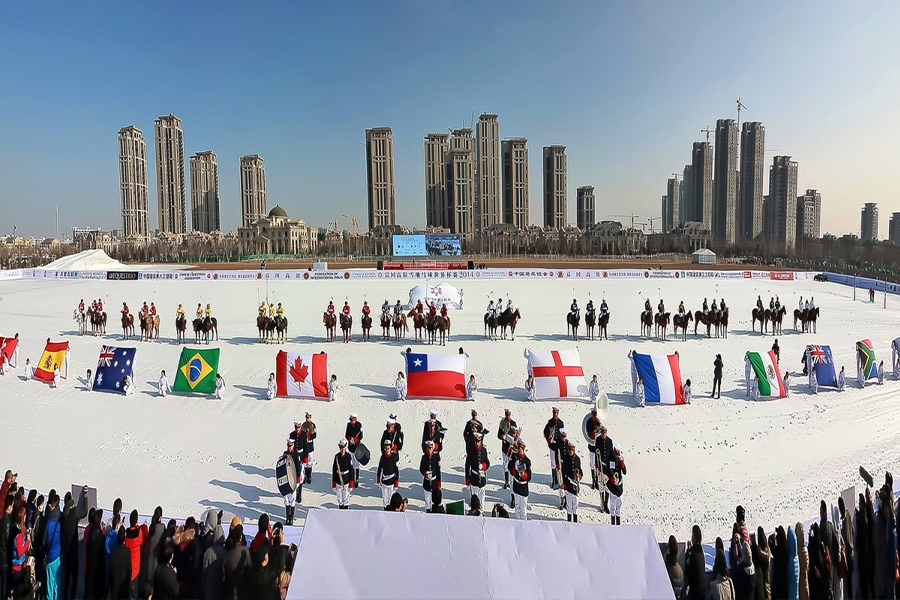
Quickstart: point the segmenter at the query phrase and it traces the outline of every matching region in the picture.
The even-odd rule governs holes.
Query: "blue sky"
[[[377,125],[394,128],[398,222],[424,226],[424,135],[469,123],[473,111],[499,113],[500,136],[529,138],[532,221],[540,219],[540,148],[558,143],[568,146],[569,217],[574,222],[574,188],[588,184],[596,187],[598,218],[636,212],[640,222],[657,213],[667,177],[689,161],[691,143],[703,139],[700,129],[720,118],[734,118],[738,95],[747,107],[741,120],[762,120],[767,130],[767,158],[786,153],[799,162],[798,189],[817,188],[823,196],[823,232],[859,232],[859,211],[864,202],[879,202],[882,235],[886,237],[888,214],[900,208],[897,138],[900,131],[900,4],[893,2],[676,2],[390,1],[378,2],[0,2],[0,215],[0,233],[10,232],[14,221],[24,235],[55,233],[54,207],[59,206],[61,228],[79,225],[119,226],[117,131],[125,125],[137,124],[149,142],[151,224],[157,222],[153,119],[173,112],[184,121],[186,156],[209,148],[218,154],[224,230],[239,224],[239,156],[258,152],[267,162],[268,205],[281,204],[292,214],[319,226],[348,213],[366,221],[364,129]]]

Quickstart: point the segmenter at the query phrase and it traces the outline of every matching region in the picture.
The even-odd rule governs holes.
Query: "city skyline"
[[[410,227],[425,226],[422,137],[450,126],[472,127],[473,116],[487,111],[500,115],[503,138],[528,137],[533,162],[545,145],[567,145],[567,222],[575,223],[576,187],[594,185],[598,221],[620,211],[613,206],[625,203],[644,221],[660,213],[661,184],[685,161],[685,147],[701,138],[697,131],[720,118],[734,118],[734,99],[740,96],[746,108],[740,120],[766,123],[766,147],[802,163],[797,189],[817,188],[826,199],[821,216],[822,233],[854,231],[860,195],[878,202],[887,215],[900,208],[894,144],[882,133],[900,128],[900,110],[894,102],[900,83],[885,76],[900,44],[892,33],[900,22],[900,6],[882,1],[869,12],[834,2],[764,3],[753,10],[768,15],[763,28],[741,6],[571,3],[551,5],[529,2],[484,6],[470,2],[454,7],[389,3],[383,7],[363,6],[347,15],[336,7],[275,3],[249,15],[239,5],[226,3],[211,11],[188,5],[174,16],[140,5],[77,8],[60,3],[54,12],[27,5],[7,6],[0,49],[23,59],[5,66],[6,90],[0,98],[0,207],[26,236],[52,232],[56,205],[63,224],[121,227],[121,184],[112,133],[132,122],[146,135],[155,116],[173,113],[184,121],[185,157],[213,148],[219,158],[222,230],[235,230],[241,217],[239,158],[252,151],[266,157],[270,199],[317,226],[353,213],[365,223],[366,179],[362,131],[378,124],[392,127],[395,151],[396,221]],[[465,31],[453,48],[427,44],[427,24],[438,21],[454,28],[477,11],[488,32]],[[684,32],[712,31],[725,26],[745,43],[713,56]],[[536,162],[529,167],[530,223],[541,223],[543,181]],[[204,47],[208,58],[200,68],[179,59],[183,47]],[[255,70],[256,84],[248,89],[229,75],[237,70]],[[791,34],[798,21],[818,32],[815,44]],[[248,33],[255,52],[247,53],[227,41]],[[646,81],[669,91],[664,101],[646,92]],[[158,190],[156,168],[148,169],[149,194]],[[703,58],[707,67],[686,73],[682,66]],[[865,148],[866,159],[848,158],[847,148]],[[55,154],[52,170],[44,156],[51,138]],[[150,230],[159,228],[157,208],[150,209]],[[560,97],[558,90],[575,85],[580,93]],[[156,167],[155,144],[150,143],[146,159]],[[124,77],[125,72],[147,73],[147,78]],[[435,64],[445,67],[433,85]]]

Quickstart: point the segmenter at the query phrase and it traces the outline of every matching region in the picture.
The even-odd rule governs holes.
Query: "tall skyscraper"
[[[190,157],[191,204],[192,210],[192,230],[208,233],[215,231],[221,231],[219,196],[219,179],[216,153],[209,151],[204,151]]]
[[[576,219],[577,227],[583,231],[596,223],[595,214],[595,198],[593,186],[582,186],[577,188],[576,203]]]
[[[681,208],[682,182],[676,177],[668,178],[665,206],[662,217],[662,232],[665,233],[670,231],[676,227],[681,223]]]
[[[567,166],[566,147],[558,145],[543,147],[543,180],[544,202],[544,227],[564,228],[567,223]]]
[[[741,156],[740,161],[739,197],[737,211],[737,223],[738,241],[747,242],[754,240],[763,230],[763,217],[765,128],[761,122],[746,122],[742,124],[740,152]]]
[[[796,233],[798,247],[803,240],[811,238],[816,239],[820,237],[821,194],[814,189],[807,189],[805,194],[797,198],[797,210]]]
[[[146,238],[150,234],[149,213],[148,182],[148,170],[146,158],[146,143],[141,130],[132,125],[119,130],[118,138],[119,146],[120,176],[120,198],[123,236],[127,237],[137,235]]]
[[[163,232],[182,234],[187,231],[184,140],[181,118],[171,115],[158,117],[155,123],[156,157],[159,218],[159,229]]]
[[[446,202],[446,172],[445,163],[447,154],[449,150],[449,135],[440,133],[432,133],[425,136],[425,181],[426,203],[426,225],[430,227],[448,227],[445,221],[445,215],[447,211]]]
[[[719,244],[732,245],[736,242],[736,224],[738,147],[738,131],[736,122],[732,119],[718,119],[715,134],[715,149],[713,207],[712,212],[712,231],[714,238]]]
[[[691,188],[692,193],[691,212],[691,220],[703,223],[707,228],[712,229],[712,191],[713,169],[713,148],[708,142],[694,142],[692,151]]]
[[[391,128],[386,127],[366,129],[367,169],[368,195],[368,223],[370,231],[377,226],[395,224],[395,202],[394,153]]]
[[[500,185],[500,156],[498,115],[489,113],[485,113],[480,116],[477,126],[477,172],[478,176],[475,207],[476,227],[479,230],[502,222],[503,216],[502,211]]]
[[[447,205],[447,211],[445,215],[445,227],[449,228],[452,233],[457,233],[468,238],[473,237],[476,229],[474,205],[475,199],[475,157],[474,142],[471,129],[459,129],[453,131],[450,140],[450,147],[445,162]]]
[[[503,173],[503,196],[504,222],[514,225],[518,230],[524,230],[529,225],[530,213],[528,156],[527,138],[512,138],[502,141]]]
[[[878,211],[877,203],[865,203],[861,213],[861,239],[864,241],[877,241],[879,232]]]
[[[679,210],[680,216],[679,223],[695,221],[693,211],[693,166],[689,164],[684,167],[682,180],[681,199]]]
[[[900,245],[900,212],[894,212],[889,219],[889,241],[896,245]]]
[[[256,154],[242,156],[240,160],[241,168],[242,227],[248,227],[267,215],[266,178],[266,172],[263,158]]]
[[[796,242],[796,221],[797,175],[798,165],[796,161],[792,161],[790,156],[775,156],[769,173],[769,190],[766,219],[767,224],[766,237],[771,241],[781,246],[786,250],[793,250]]]

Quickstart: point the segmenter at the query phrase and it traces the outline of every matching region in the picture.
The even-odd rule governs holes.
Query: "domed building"
[[[318,228],[308,227],[302,219],[291,218],[283,207],[277,205],[269,211],[268,215],[253,222],[248,226],[238,228],[238,237],[242,255],[286,255],[291,256],[312,254],[316,252],[318,235]]]

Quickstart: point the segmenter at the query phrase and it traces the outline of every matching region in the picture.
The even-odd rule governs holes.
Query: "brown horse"
[[[755,324],[758,320],[760,323],[760,333],[763,334],[766,332],[768,325],[768,321],[770,317],[770,310],[762,310],[757,307],[752,310],[752,322],[754,333],[755,331]]]
[[[673,323],[676,336],[677,336],[680,328],[681,331],[681,337],[684,342],[686,339],[686,335],[689,323],[692,319],[692,314],[689,312],[683,315],[677,314],[673,318]]]
[[[186,317],[182,316],[176,318],[175,328],[176,330],[176,343],[185,343]]]
[[[517,321],[521,319],[521,315],[517,307],[513,312],[508,308],[500,315],[499,322],[500,330],[502,339],[506,339],[506,330],[509,328],[512,340],[514,340],[515,330],[517,325]]]
[[[276,336],[276,341],[280,343],[285,343],[286,339],[288,327],[288,319],[283,316],[276,316],[274,320]]]
[[[777,335],[782,333],[782,328],[783,318],[786,313],[786,309],[783,305],[781,307],[772,312],[769,318],[772,323],[773,330],[773,334]]]
[[[123,339],[127,339],[134,334],[134,316],[129,313],[127,314],[123,312],[122,317]]]
[[[217,328],[217,321],[215,317],[209,317],[205,318],[198,318],[194,319],[192,324],[195,335],[195,339],[196,343],[200,343],[201,337],[208,345],[213,335],[215,340],[218,340]]]
[[[440,340],[440,344],[443,346],[449,338],[450,330],[451,326],[450,317],[438,316],[437,319],[437,329],[439,334]]]
[[[272,338],[275,327],[274,320],[263,315],[258,315],[256,322],[259,336],[259,342],[269,342]]]
[[[382,340],[390,340],[390,335],[391,319],[388,313],[382,313],[380,317],[380,325],[382,329]]]
[[[343,314],[340,315],[340,326],[342,330],[343,336],[343,342],[347,343],[351,340],[352,322],[352,316]]]
[[[394,337],[395,341],[400,341],[401,337],[404,337],[408,331],[407,320],[407,316],[401,313],[396,313],[392,321],[392,325],[394,332]]]
[[[92,328],[92,336],[106,335],[107,316],[106,312],[100,312],[96,311],[91,308],[88,308],[87,317],[91,324]]]
[[[811,309],[806,309],[802,311],[795,309],[794,312],[794,329],[797,330],[797,322],[800,321],[801,325],[801,332],[809,332],[811,329],[814,334],[815,332],[815,326],[819,311],[818,307]]]
[[[492,310],[491,312],[485,314],[483,319],[485,330],[485,338],[496,339],[499,325],[499,319]]]
[[[334,341],[335,334],[337,321],[337,317],[333,314],[327,312],[323,312],[323,323],[326,329],[326,341]]]
[[[407,315],[407,317],[413,319],[413,325],[415,332],[415,340],[424,339],[425,327],[425,318],[424,314],[419,313],[412,309]]]
[[[608,334],[607,330],[610,317],[610,313],[606,312],[601,314],[598,320],[599,332],[599,339],[608,339]]]
[[[660,338],[665,341],[666,339],[667,328],[669,324],[670,320],[670,315],[669,311],[664,313],[658,313],[655,315],[656,333],[656,337]]]
[[[728,323],[729,319],[728,316],[729,311],[727,306],[724,311],[720,311],[718,315],[718,319],[716,323],[716,337],[722,337],[727,339],[728,329]]]
[[[574,340],[578,340],[578,329],[580,325],[580,314],[573,314],[571,311],[566,314],[567,328],[567,335],[571,335]]]
[[[652,311],[648,310],[643,310],[640,315],[641,329],[641,336],[650,339],[652,332],[653,320],[653,316]]]
[[[159,334],[160,316],[151,316],[150,313],[144,313],[141,317],[140,321],[141,335],[141,341],[151,341],[157,338]]]
[[[694,317],[695,321],[695,336],[697,333],[698,325],[702,324],[706,326],[706,334],[708,338],[711,337],[711,329],[716,323],[718,319],[717,311],[711,309],[706,316],[702,311],[695,311]]]
[[[368,314],[363,314],[362,319],[361,317],[362,336],[363,341],[370,341],[370,333],[372,326],[372,317]]]

